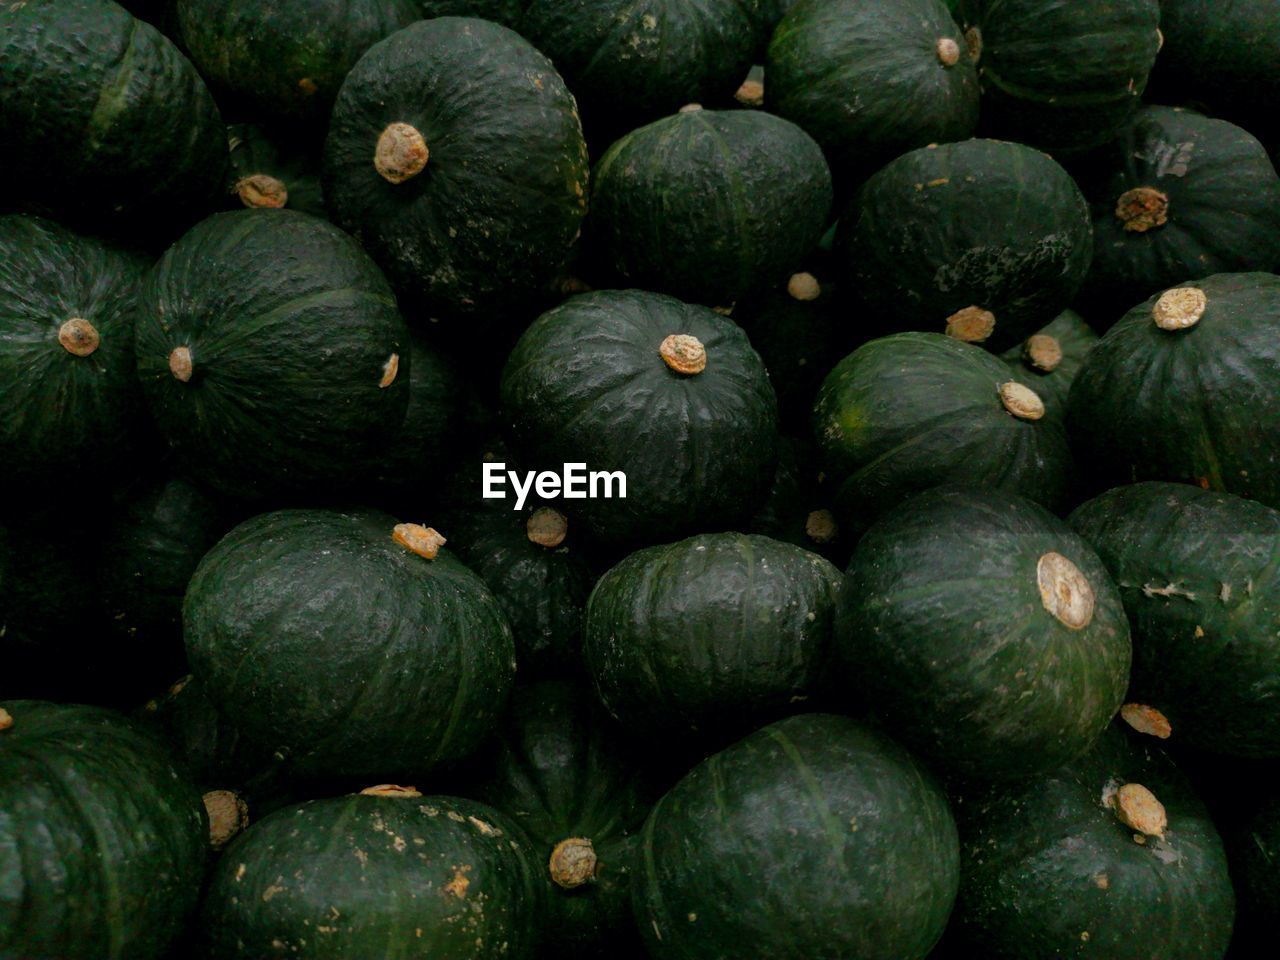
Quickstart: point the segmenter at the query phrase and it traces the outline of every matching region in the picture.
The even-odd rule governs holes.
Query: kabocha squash
[[[869,342],[841,361],[823,383],[814,409],[813,426],[820,462],[834,488],[834,506],[842,528],[860,533],[881,514],[915,492],[950,482],[966,482],[1020,494],[1055,510],[1066,505],[1073,469],[1062,419],[1047,415],[1047,407],[1036,391],[1020,383],[1003,361],[972,345],[935,333],[902,333]]]
[[[316,800],[280,810],[253,825],[226,849],[212,876],[201,914],[202,954],[211,958],[250,957],[293,957],[316,960],[393,955],[411,960],[530,960],[536,948],[544,894],[532,853],[521,835],[502,814],[476,802],[441,796],[424,796],[412,787],[386,785],[368,788],[359,794]]]
[[[768,113],[742,110],[715,111],[698,108],[682,111],[628,134],[610,147],[593,172],[591,242],[602,245],[601,255],[625,283],[713,306],[730,306],[756,287],[788,277],[825,232],[832,199],[830,175],[821,150],[801,128]]]
[[[920,960],[943,933],[958,886],[957,830],[945,798],[923,767],[893,741],[846,718],[813,714],[786,719],[756,732],[698,765],[658,802],[645,822],[638,872],[632,884],[634,917],[653,959],[697,960],[744,955],[763,958],[805,957],[856,957],[862,960]]]
[[[1028,957],[1086,956],[1114,960],[1143,956],[1174,960],[1220,960],[1231,937],[1235,901],[1222,842],[1207,811],[1179,770],[1153,745],[1130,740],[1113,726],[1088,754],[1054,771],[1015,785],[973,795],[957,806],[961,829],[961,882],[953,928],[961,945],[999,960],[1023,960]]]
[[[407,332],[385,278],[354,241],[331,224],[305,214],[276,210],[244,210],[213,215],[193,229],[168,251],[143,284],[136,334],[137,368],[152,416],[187,473],[196,481],[225,495],[248,500],[284,494],[309,494],[346,485],[372,447],[380,449],[407,409],[410,356]]]
[[[859,297],[893,329],[918,329],[940,332],[999,352],[1026,338],[1066,309],[1090,268],[1093,240],[1087,203],[1071,176],[1049,156],[1019,144],[976,139],[915,150],[890,163],[867,182],[850,215],[843,219],[835,257],[851,272]]]
[[[227,186],[228,204],[232,209],[249,208],[279,209],[283,207],[321,217],[327,217],[320,181],[320,164],[318,147],[313,153],[308,146],[291,144],[282,134],[271,135],[263,128],[249,124],[236,124],[228,127],[230,158]]]
[[[100,708],[18,700],[0,703],[0,835],[4,882],[0,890],[0,955],[45,960],[152,960],[165,954],[196,907],[206,859],[207,823],[199,792],[182,778],[162,750],[116,713]]]
[[[586,210],[588,162],[574,100],[550,62],[519,35],[497,24],[469,18],[443,17],[413,24],[372,47],[347,76],[332,114],[324,159],[324,195],[338,221],[357,235],[385,270],[407,308],[434,317],[477,315],[523,307],[549,285],[565,261]]]
[[[601,577],[589,598],[583,632],[584,663],[604,707],[629,731],[640,737],[691,737],[715,745],[794,710],[817,691],[826,674],[840,610],[842,575],[828,561],[799,547],[760,536],[729,533],[696,536],[674,544],[650,547],[629,556]]]
[[[866,702],[881,721],[919,755],[956,778],[974,781],[1008,780],[1047,771],[1085,752],[1120,709],[1128,681],[1131,655],[1129,628],[1118,591],[1092,548],[1063,523],[1030,501],[997,491],[949,486],[911,498],[873,527],[858,544],[848,571],[849,625],[837,642],[852,703]]]
[[[193,66],[169,40],[110,0],[30,0],[6,6],[0,18],[0,139],[5,145],[3,203],[90,222],[95,228],[138,229],[153,244],[156,232],[196,219],[221,187],[227,153],[225,131],[216,105]]]
[[[996,134],[1064,154],[1082,152],[1110,141],[1138,106],[1161,44],[1159,0],[1112,0],[1063,3],[1059,0],[973,0],[967,12],[966,44],[978,67],[983,93],[983,120]]]
[[[1149,482],[1117,488],[1079,507],[1069,519],[1074,529],[1094,546],[1118,585],[1133,629],[1134,666],[1126,714],[1143,731],[1209,751],[1251,757],[1280,757],[1280,718],[1271,706],[1280,692],[1280,573],[1273,562],[1280,553],[1280,512],[1242,498],[1182,484]]]
[[[214,89],[234,113],[256,121],[299,121],[323,124],[347,72],[371,45],[415,20],[418,14],[415,0],[282,0],[269,4],[243,4],[233,0],[174,0],[181,34],[191,57]]]
[[[1065,419],[1070,387],[1083,364],[1086,356],[1099,337],[1080,315],[1068,309],[1046,326],[1020,344],[1005,352],[1002,357],[1010,366],[1014,379],[1032,389],[1045,403],[1046,415]]]
[[[1096,190],[1089,190],[1095,235],[1093,267],[1084,289],[1089,300],[1116,318],[1144,299],[1172,285],[1222,272],[1269,271],[1280,265],[1280,179],[1264,147],[1244,129],[1188,111],[1149,106],[1138,113],[1110,149],[1105,163],[1106,175]]]
[[[1280,421],[1280,392],[1276,388],[1279,343],[1274,332],[1280,320],[1280,277],[1263,273],[1222,274],[1172,288],[1131,310],[1094,346],[1070,391],[1068,415],[1078,460],[1089,465],[1096,490],[1139,480],[1164,480],[1191,483],[1280,507],[1280,433],[1271,427]]]
[[[541,316],[525,332],[508,359],[501,381],[503,419],[518,447],[540,466],[585,463],[589,472],[625,472],[627,497],[574,500],[570,512],[601,538],[614,543],[666,541],[701,530],[723,528],[748,517],[767,495],[776,463],[776,400],[761,361],[737,326],[706,308],[688,305],[667,296],[637,291],[607,291],[579,295]]]
[[[775,30],[767,53],[766,108],[800,125],[824,148],[841,191],[852,193],[866,176],[902,153],[931,143],[961,140],[974,134],[978,117],[979,90],[975,68],[965,53],[964,37],[941,0],[797,0]]]
[[[468,753],[490,732],[501,710],[515,670],[511,631],[497,602],[481,580],[449,554],[436,531],[376,513],[285,510],[259,516],[238,526],[207,554],[190,582],[184,604],[184,631],[191,668],[213,700],[252,741],[274,748],[301,774],[356,777],[413,774]]]
[[[0,486],[47,498],[51,491],[80,481],[80,469],[92,462],[99,482],[118,472],[130,456],[142,408],[134,370],[133,342],[138,282],[146,267],[145,261],[36,217],[0,215],[0,410],[0,460],[5,474]]]

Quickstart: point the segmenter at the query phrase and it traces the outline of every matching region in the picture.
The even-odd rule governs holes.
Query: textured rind
[[[832,201],[830,172],[819,146],[795,124],[760,111],[713,111],[705,109],[674,114],[631,133],[614,143],[593,171],[591,243],[602,245],[601,255],[624,283],[712,306],[729,306],[760,285],[784,280],[818,242],[826,228]]]
[[[749,516],[767,495],[776,463],[776,400],[763,365],[739,327],[708,309],[643,291],[606,291],[580,295],[543,315],[528,328],[509,357],[500,383],[504,423],[535,464],[560,471],[564,462],[585,463],[588,471],[624,471],[628,497],[565,502],[601,538],[615,543],[667,541],[693,532],[727,527]],[[705,346],[708,360],[703,372],[688,378],[666,367],[657,349],[672,334],[693,335]]]
[[[636,879],[632,886],[633,913],[651,956],[658,960],[708,960],[745,954],[768,960],[797,957],[813,960],[917,960],[926,956],[945,928],[958,885],[957,831],[945,798],[923,767],[893,741],[846,718],[813,714],[790,718],[761,729],[695,767],[654,808],[645,824]]]
[[[826,670],[841,607],[842,577],[836,567],[812,552],[762,536],[728,533],[703,535],[635,552],[601,577],[589,598],[584,628],[584,661],[603,705],[627,729],[639,737],[694,736],[711,744],[738,735],[795,709],[818,689]]]
[[[964,37],[940,0],[800,0],[792,5],[771,37],[766,66],[766,108],[804,128],[825,149],[837,182],[852,190],[868,175],[901,153],[932,143],[962,140],[974,134],[978,118],[979,91],[976,71],[967,56],[948,69],[938,58],[937,43],[950,38],[964,51]]]
[[[199,792],[184,780],[159,748],[116,713],[102,708],[11,700],[0,704],[13,719],[13,726],[0,733],[0,931],[0,956],[49,960],[154,960],[165,953],[196,906],[206,859],[207,823]]]
[[[227,184],[226,206],[230,209],[243,209],[245,205],[236,194],[236,187],[242,178],[265,174],[279,180],[287,190],[287,209],[328,218],[320,181],[320,151],[309,144],[291,142],[288,134],[271,134],[264,128],[250,124],[232,124],[228,129],[230,156]]]
[[[1095,490],[1146,479],[1182,482],[1233,493],[1280,509],[1280,434],[1272,427],[1280,421],[1280,391],[1276,390],[1280,345],[1275,332],[1280,321],[1280,277],[1265,273],[1222,274],[1178,286],[1202,289],[1208,301],[1203,317],[1191,328],[1171,332],[1160,329],[1151,318],[1156,296],[1127,313],[1091,351],[1069,392],[1068,421],[1079,462],[1090,466]]]
[[[998,352],[1018,343],[1064,310],[1084,280],[1092,260],[1093,236],[1087,203],[1071,176],[1049,156],[1022,144],[976,139],[915,150],[889,163],[866,184],[837,239],[837,259],[850,270],[865,304],[894,329],[918,329],[943,333],[951,315],[974,305],[995,314],[995,330],[983,345]]]
[[[280,810],[251,826],[225,850],[212,876],[201,916],[203,957],[306,958],[321,960],[392,956],[409,960],[528,960],[535,952],[544,893],[531,849],[506,817],[478,802],[442,796],[387,797],[359,794],[312,801]]]
[[[0,20],[0,139],[6,144],[0,172],[9,204],[24,204],[96,224],[133,225],[138,217],[175,221],[196,216],[212,201],[221,184],[227,155],[225,132],[216,104],[193,66],[168,39],[109,0],[28,0],[7,5]]]
[[[838,646],[852,703],[865,701],[894,734],[921,756],[949,774],[970,781],[1008,780],[1047,771],[1087,751],[1121,706],[1128,682],[1131,654],[1129,628],[1119,593],[1093,549],[1059,520],[1029,501],[999,491],[953,487],[931,490],[908,501],[876,524],[860,541],[848,570],[849,625]],[[1060,554],[1080,569],[1096,596],[1091,620],[1083,629],[1072,630],[1046,609],[1038,582],[1039,560],[1049,551]]]
[[[385,777],[417,774],[469,752],[490,732],[502,708],[515,671],[512,635],[501,607],[480,579],[444,550],[432,561],[417,556],[391,539],[396,520],[382,513],[285,510],[259,516],[238,526],[207,554],[190,582],[184,604],[184,628],[189,661],[211,698],[255,742],[277,748],[297,771],[335,776]]]
[[[999,960],[1024,960],[1028,957],[1094,957],[1106,960],[1159,957],[1163,960],[1218,960],[1226,953],[1236,907],[1222,842],[1207,811],[1184,776],[1153,744],[1130,739],[1117,727],[1110,728],[1086,756],[1022,784],[968,797],[956,807],[960,815],[962,866],[960,895],[953,924],[959,943]],[[1103,800],[1104,792],[1135,782],[1150,789],[1168,813],[1166,835],[1140,843]]]
[[[194,482],[244,501],[285,494],[309,494],[346,485],[371,449],[381,448],[406,411],[410,368],[408,333],[386,279],[355,241],[324,220],[288,210],[246,210],[216,214],[196,226],[166,253],[143,283],[135,339],[138,375],[157,426]],[[194,371],[189,382],[180,382],[170,370],[170,353],[180,345],[190,348]],[[379,386],[391,354],[399,355],[399,374],[387,388]]]
[[[1045,404],[1048,416],[1065,418],[1070,387],[1083,364],[1086,356],[1099,337],[1080,315],[1068,309],[1034,335],[1051,336],[1062,349],[1062,357],[1055,369],[1047,372],[1038,369],[1027,360],[1024,351],[1025,341],[1012,347],[1000,356],[1010,367],[1014,379],[1032,388]]]
[[[574,100],[550,62],[519,35],[497,24],[470,18],[445,17],[416,23],[372,46],[347,76],[334,108],[325,149],[323,180],[326,199],[337,221],[358,236],[386,272],[409,311],[432,317],[488,315],[508,309],[515,314],[552,281],[566,260],[587,208],[588,159]],[[430,153],[425,170],[405,183],[391,184],[377,172],[371,158],[380,134],[392,122],[409,123],[421,133]]]
[[[0,410],[0,487],[47,495],[50,485],[65,485],[83,466],[93,463],[97,481],[121,468],[129,457],[141,414],[141,399],[134,370],[134,331],[138,282],[146,268],[145,261],[38,217],[0,215]],[[97,349],[87,356],[74,356],[59,343],[60,326],[75,317],[90,321],[100,337]]]
[[[1280,512],[1238,497],[1181,484],[1149,482],[1114,489],[1076,509],[1069,522],[1094,547],[1117,583],[1132,627],[1134,647],[1133,677],[1128,700],[1157,708],[1172,725],[1172,743],[1186,742],[1207,751],[1247,757],[1280,757],[1280,719],[1273,705],[1280,696]]]
[[[939,334],[909,332],[869,342],[841,361],[823,383],[814,409],[813,428],[822,466],[836,487],[835,504],[843,528],[860,531],[914,492],[950,482],[964,482],[1017,493],[1056,511],[1066,505],[1074,464],[1060,417],[1029,421],[1012,416],[1002,403],[999,387],[1013,378],[1006,363],[979,348]]]

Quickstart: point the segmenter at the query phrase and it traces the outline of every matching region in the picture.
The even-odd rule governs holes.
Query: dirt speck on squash
[[[471,881],[465,875],[471,869],[469,865],[454,868],[453,878],[442,888],[448,893],[459,899],[465,899]]]

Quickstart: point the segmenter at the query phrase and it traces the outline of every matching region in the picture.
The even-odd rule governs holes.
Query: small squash
[[[1070,387],[1082,366],[1089,351],[1098,342],[1099,336],[1080,315],[1068,309],[1050,323],[1001,355],[1011,369],[1014,379],[1030,388],[1045,402],[1046,415],[1065,419]]]
[[[249,124],[235,124],[228,127],[230,161],[227,185],[228,205],[231,209],[250,208],[280,209],[286,208],[321,217],[328,217],[320,183],[319,150],[312,152],[308,145],[293,143],[289,135],[281,132],[270,133],[264,128]]]

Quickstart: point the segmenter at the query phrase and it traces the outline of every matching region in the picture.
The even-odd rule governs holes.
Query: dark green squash
[[[1222,841],[1202,802],[1173,762],[1149,742],[1137,743],[1115,726],[1104,733],[1092,752],[1058,769],[1023,782],[967,797],[957,807],[961,830],[961,883],[953,929],[967,950],[999,960],[1024,960],[1029,957],[1088,957],[1106,960],[1158,957],[1162,960],[1221,960],[1231,937],[1235,903]]]
[[[523,9],[529,0],[413,0],[423,18],[433,18],[445,16],[460,16],[477,17],[495,22],[516,29]]]
[[[1009,364],[1014,378],[1034,390],[1045,403],[1047,415],[1059,418],[1065,418],[1070,387],[1083,364],[1086,356],[1099,337],[1080,315],[1068,309],[1046,326],[1003,354],[1002,359]]]
[[[336,960],[394,955],[409,960],[529,960],[535,953],[545,892],[528,844],[507,818],[483,804],[451,797],[422,795],[412,787],[372,786],[359,794],[316,800],[280,810],[251,826],[224,853],[213,873],[201,913],[202,956],[224,960],[231,957]]]
[[[747,955],[763,959],[850,957],[866,960],[921,960],[942,934],[957,890],[958,858],[956,827],[945,797],[919,762],[888,738],[843,717],[812,714],[786,719],[758,731],[698,765],[655,806],[644,826],[640,864],[632,889],[635,920],[654,960],[699,960]]]
[[[966,482],[1020,494],[1056,510],[1066,505],[1074,468],[1062,420],[1050,416],[1037,392],[1019,383],[1005,363],[980,348],[936,333],[902,333],[869,342],[841,361],[823,383],[814,409],[813,428],[820,462],[834,488],[834,507],[842,527],[858,534],[885,511],[917,491],[951,482]]]
[[[439,546],[439,535],[429,528],[396,522],[381,513],[285,510],[259,516],[238,526],[207,554],[190,582],[184,605],[184,631],[191,668],[212,700],[252,741],[281,752],[293,768],[307,775],[362,777],[416,774],[473,750],[491,730],[503,706],[515,670],[512,634],[500,606],[479,578]]]
[[[564,463],[584,463],[588,472],[625,472],[627,498],[589,498],[572,502],[565,508],[601,538],[615,543],[667,541],[692,532],[727,527],[750,516],[767,495],[776,462],[776,400],[761,361],[738,326],[711,311],[661,295],[637,291],[608,291],[579,295],[538,318],[523,335],[507,361],[501,381],[502,421],[531,464],[561,470]]]
[[[1049,156],[1020,144],[977,139],[916,150],[894,160],[868,181],[851,213],[842,219],[836,259],[851,271],[857,295],[893,329],[939,331],[999,352],[1026,338],[1065,309],[1085,278],[1092,258],[1093,238],[1087,203],[1071,176]]]
[[[143,284],[136,334],[137,371],[156,424],[192,479],[227,496],[248,500],[283,494],[311,494],[344,486],[372,449],[380,449],[407,409],[410,354],[407,330],[383,275],[355,241],[324,220],[291,211],[245,210],[213,215],[188,233],[162,259]]]
[[[1280,342],[1275,333],[1280,320],[1280,277],[1264,273],[1220,274],[1171,289],[1132,309],[1094,346],[1071,388],[1068,419],[1079,462],[1089,465],[1095,490],[1139,480],[1164,480],[1191,483],[1280,507],[1280,433],[1268,427],[1280,421]]]
[[[964,38],[941,0],[799,0],[791,6],[772,36],[766,64],[766,107],[804,128],[826,151],[834,176],[844,192],[851,193],[868,174],[905,152],[932,143],[960,140],[973,135],[977,124],[979,95],[976,71],[964,51]]]
[[[966,40],[972,57],[977,62],[983,91],[983,118],[994,134],[1065,154],[1080,152],[1110,141],[1138,106],[1161,44],[1160,0],[977,0],[970,5]]]
[[[798,546],[822,556],[841,567],[847,564],[855,537],[842,530],[828,504],[829,496],[824,484],[825,476],[817,467],[812,445],[791,437],[780,437],[778,464],[769,497],[747,525],[746,532],[758,534]]]
[[[196,219],[211,204],[222,182],[227,153],[224,127],[214,101],[194,68],[169,40],[110,0],[31,0],[6,6],[0,20],[0,139],[5,145],[0,167],[4,207],[20,206],[105,227],[138,230],[153,245],[158,233],[167,239],[173,226]]]
[[[1148,107],[1138,112],[1106,154],[1104,178],[1096,189],[1089,190],[1095,237],[1093,266],[1083,292],[1105,317],[1118,317],[1144,299],[1175,284],[1225,272],[1270,271],[1280,265],[1280,179],[1264,147],[1244,129],[1191,112],[1163,107]]]
[[[793,711],[818,692],[827,670],[841,606],[842,576],[826,559],[797,547],[756,535],[729,533],[696,536],[673,544],[650,547],[632,554],[601,577],[589,598],[583,632],[584,665],[607,711],[635,736],[718,744]]]
[[[199,792],[184,780],[159,748],[116,713],[100,708],[20,700],[0,703],[0,876],[0,956],[35,960],[155,960],[165,954],[196,907],[206,859],[207,821]]]
[[[802,129],[787,121],[760,111],[687,109],[634,131],[613,144],[593,170],[591,242],[601,244],[600,255],[626,286],[637,286],[712,306],[730,306],[758,286],[781,281],[795,271],[826,230],[832,199],[830,174],[820,148]]]
[[[588,161],[574,100],[550,62],[524,39],[503,26],[475,19],[443,17],[416,23],[373,46],[347,76],[332,114],[324,159],[324,195],[337,220],[359,237],[385,270],[408,308],[427,317],[489,315],[509,309],[516,314],[549,285],[563,264],[586,211]]]
[[[838,645],[848,687],[902,741],[947,774],[969,781],[1008,780],[1044,772],[1086,752],[1120,708],[1128,682],[1131,653],[1129,629],[1120,595],[1093,549],[1062,522],[1032,502],[997,490],[946,486],[918,495],[883,518],[859,542],[848,571],[849,624]]]
[[[228,205],[231,209],[250,208],[278,209],[282,207],[320,217],[328,217],[320,181],[320,159],[318,150],[312,151],[308,146],[291,142],[288,133],[269,134],[264,128],[249,124],[235,124],[228,127],[230,162],[227,184]]]
[[[1273,794],[1254,810],[1244,824],[1240,842],[1229,847],[1233,875],[1240,904],[1240,933],[1254,933],[1259,944],[1268,942],[1274,933],[1276,919],[1280,916],[1280,796]],[[1233,831],[1232,825],[1224,825],[1224,831]],[[1243,938],[1238,936],[1236,942],[1242,944]]]
[[[29,495],[51,500],[53,492],[79,483],[84,465],[92,463],[97,484],[121,472],[134,452],[142,404],[134,371],[134,331],[138,282],[146,267],[144,260],[39,218],[11,215],[0,216],[0,419],[0,488],[24,499],[23,513],[30,507]]]
[[[1151,716],[1158,725],[1146,731],[1206,750],[1248,757],[1280,757],[1280,718],[1272,706],[1280,693],[1280,573],[1274,561],[1280,554],[1280,513],[1252,501],[1183,484],[1149,482],[1114,489],[1078,508],[1069,519],[1074,529],[1094,546],[1118,585],[1133,629],[1134,663],[1126,715],[1135,710],[1135,723]]]

